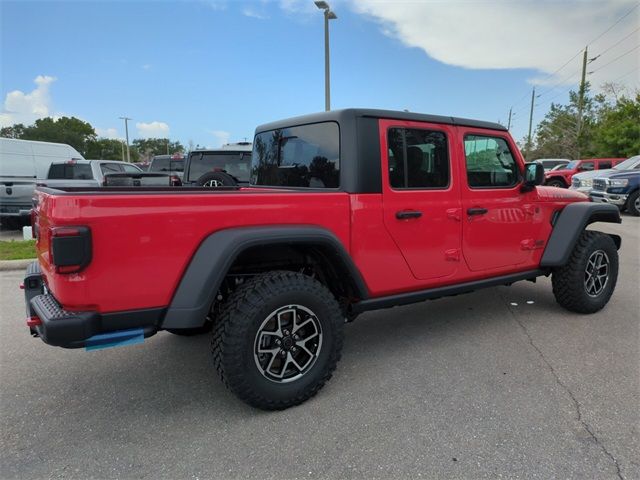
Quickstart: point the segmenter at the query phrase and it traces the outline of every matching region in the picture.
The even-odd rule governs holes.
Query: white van
[[[27,219],[30,213],[33,193],[38,180],[46,178],[51,162],[83,158],[81,154],[71,146],[64,144],[46,142],[0,138],[0,219],[4,225]]]

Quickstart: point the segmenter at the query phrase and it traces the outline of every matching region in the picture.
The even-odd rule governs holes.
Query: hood
[[[556,176],[561,175],[559,176],[570,174],[574,172],[574,170],[562,169],[557,170],[546,171],[545,173],[545,177]]]
[[[536,191],[538,195],[538,199],[544,201],[562,200],[575,202],[582,201],[587,201],[589,200],[588,196],[577,191],[554,187],[536,186]]]
[[[605,169],[601,170],[594,170],[586,172],[578,173],[572,177],[581,180],[592,179],[598,177],[606,177],[613,174],[620,172],[619,170],[609,169]]]
[[[613,174],[605,175],[603,176],[612,179],[623,179],[627,178],[627,179],[640,177],[640,170],[630,170],[632,171],[621,172]]]

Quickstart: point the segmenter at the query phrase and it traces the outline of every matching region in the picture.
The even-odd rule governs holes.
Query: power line
[[[612,81],[614,83],[623,78],[633,73],[640,73],[640,69],[639,71],[637,68],[634,68],[634,69],[624,74]]]
[[[640,31],[640,26],[633,31],[617,42],[613,45],[603,51],[592,60],[593,61],[615,47],[621,43],[635,33],[639,31]]]
[[[619,23],[625,18],[633,12],[633,10],[634,10],[640,6],[640,3],[635,3],[637,4],[633,7],[603,32],[594,39],[587,43],[589,45],[593,43],[599,39],[607,33],[615,26]]]
[[[613,63],[619,59],[627,55],[640,47],[640,44],[634,47],[626,52],[620,55],[609,62],[590,72],[588,74],[592,74],[596,72]]]
[[[552,86],[539,95],[544,96],[552,91],[558,86],[562,84],[565,84],[566,82],[577,74],[581,72],[581,68],[572,73],[572,74],[564,78],[557,82]]]

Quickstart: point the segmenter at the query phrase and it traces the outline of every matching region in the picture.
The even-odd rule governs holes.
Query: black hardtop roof
[[[354,108],[335,110],[326,112],[322,112],[280,120],[260,125],[256,129],[256,134],[262,132],[299,125],[309,124],[330,121],[334,121],[339,123],[354,120],[358,117],[393,119],[408,121],[416,121],[432,123],[464,126],[496,130],[507,131],[506,127],[497,123],[454,117],[425,114],[411,112],[376,109]]]

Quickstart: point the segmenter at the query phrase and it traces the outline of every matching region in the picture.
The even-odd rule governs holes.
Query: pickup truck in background
[[[613,167],[609,169],[604,169],[589,171],[577,174],[572,177],[572,182],[569,188],[582,193],[589,194],[593,187],[593,180],[596,178],[604,178],[627,171],[634,170],[640,170],[640,155],[636,155],[625,160],[617,164]]]
[[[24,282],[28,327],[33,335],[54,346],[91,349],[136,343],[163,330],[182,336],[210,331],[214,366],[227,387],[245,402],[262,409],[283,409],[303,402],[317,393],[331,376],[341,355],[344,323],[366,311],[397,306],[550,275],[556,302],[569,311],[587,314],[603,309],[613,293],[617,281],[619,236],[585,229],[591,222],[621,222],[618,207],[591,202],[581,193],[542,186],[543,165],[525,163],[513,139],[503,125],[467,119],[382,110],[346,109],[278,121],[257,127],[253,147],[249,187],[98,189],[38,188],[33,220],[38,261],[29,267]]]
[[[52,162],[84,158],[81,154],[71,146],[65,144],[5,138],[0,138],[0,217],[3,227],[15,228],[29,223],[32,199],[34,190],[38,181],[45,178]]]
[[[567,188],[571,185],[573,176],[578,173],[583,172],[587,172],[595,170],[602,170],[609,169],[626,159],[622,158],[597,158],[595,159],[573,160],[561,168],[555,168],[549,171],[545,172],[545,180],[544,184],[548,186],[563,188]]]
[[[593,202],[606,203],[612,204],[634,216],[640,216],[640,169],[631,170],[620,172],[602,177],[598,177],[593,180],[593,187],[589,193],[590,198]]]
[[[105,176],[111,174],[139,174],[143,173],[141,169],[136,166],[126,162],[107,160],[70,160],[62,162],[54,162],[50,165],[48,173],[45,180],[40,181],[39,185],[55,188],[62,187],[101,187],[106,185]]]

